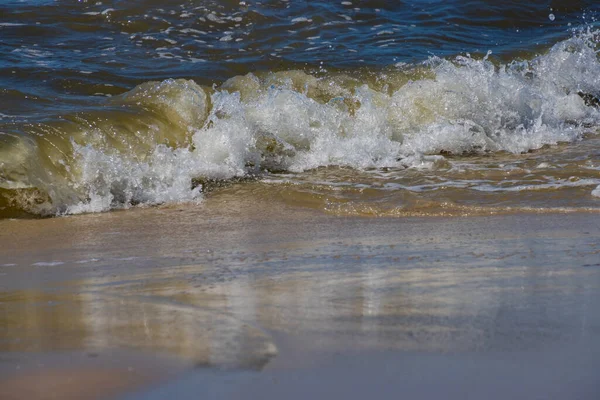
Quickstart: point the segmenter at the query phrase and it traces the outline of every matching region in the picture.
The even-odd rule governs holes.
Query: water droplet
[[[554,21],[555,19],[555,15],[552,13],[550,13],[548,17],[550,20],[550,21]]]

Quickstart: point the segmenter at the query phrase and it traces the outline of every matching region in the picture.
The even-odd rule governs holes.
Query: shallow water
[[[600,305],[600,216],[583,214],[513,215],[458,218],[340,218],[302,207],[261,201],[247,192],[245,198],[227,188],[199,206],[162,207],[38,220],[0,220],[0,394],[23,398],[22,389],[37,389],[42,395],[27,398],[49,398],[38,388],[73,376],[83,399],[97,393],[94,386],[82,387],[96,376],[116,385],[131,374],[127,367],[155,379],[127,399],[196,398],[200,392],[208,398],[290,398],[325,397],[327,393],[346,398],[396,398],[399,392],[414,398],[464,398],[464,392],[483,398],[598,398],[600,315],[596,311]],[[126,378],[126,389],[137,383]],[[164,386],[159,378],[174,378]]]
[[[252,187],[239,189],[261,192],[266,201],[276,195],[298,204],[342,215],[444,215],[489,214],[523,211],[600,211],[600,63],[598,59],[597,2],[505,2],[500,6],[487,1],[451,2],[425,1],[402,3],[375,0],[358,2],[218,1],[159,2],[143,0],[127,2],[10,1],[0,4],[0,217],[43,216],[100,211],[166,203],[196,202],[234,181]]]

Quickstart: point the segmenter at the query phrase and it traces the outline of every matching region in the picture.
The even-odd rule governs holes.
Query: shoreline
[[[432,392],[417,377],[417,372],[436,375],[454,398],[461,398],[454,389],[473,382],[465,377],[487,367],[480,385],[473,383],[473,393],[488,393],[518,371],[532,376],[510,392],[518,398],[551,390],[592,399],[600,390],[586,370],[600,366],[586,355],[600,350],[600,318],[593,312],[600,304],[600,216],[596,214],[517,214],[484,217],[380,218],[341,217],[277,202],[267,204],[250,197],[239,198],[224,192],[194,206],[173,206],[37,220],[0,220],[0,318],[4,319],[0,333],[1,380],[15,369],[14,354],[44,355],[62,351],[84,354],[125,349],[147,355],[162,354],[172,361],[140,362],[159,371],[148,381],[136,381],[121,387],[121,392],[147,387],[132,398],[156,398],[166,393],[192,399],[200,382],[214,389],[215,398],[239,398],[246,394],[270,398],[302,392],[302,384],[316,383],[317,395],[331,391],[359,398],[360,389],[352,395],[353,384],[341,385],[343,377],[370,385],[383,385],[382,399],[403,388],[416,399]],[[554,366],[553,372],[534,373],[511,362],[494,361],[505,357],[536,368],[563,357],[566,349],[571,349],[571,364]],[[415,378],[392,383],[380,379],[394,369]],[[61,369],[50,361],[43,370],[50,377]],[[29,382],[24,378],[10,374],[11,382]],[[407,357],[416,363],[412,373],[405,361]],[[165,376],[173,376],[169,384],[158,384]],[[568,382],[575,376],[581,377],[578,386]],[[218,392],[225,381],[232,384],[224,391]],[[540,388],[546,378],[553,384]]]

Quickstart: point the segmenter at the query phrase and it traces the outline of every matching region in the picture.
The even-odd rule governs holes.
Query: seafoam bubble
[[[65,263],[61,261],[51,261],[49,262],[37,262],[32,264],[32,266],[45,267],[49,267],[62,265]]]
[[[137,204],[150,204],[188,202],[196,200],[200,195],[201,187],[192,187],[191,181],[195,177],[210,169],[200,161],[189,156],[189,149],[171,149],[161,144],[143,161],[96,149],[91,146],[82,147],[74,145],[81,171],[78,177],[78,181],[73,183],[73,188],[78,192],[86,194],[84,200],[64,205],[65,213],[70,214],[105,211],[115,208],[122,208]]]
[[[198,201],[202,196],[201,182],[205,179],[226,179],[257,174],[264,170],[298,172],[331,165],[363,169],[388,167],[435,169],[446,154],[482,154],[501,151],[518,154],[553,144],[578,140],[600,124],[600,112],[593,102],[600,92],[600,67],[595,50],[594,33],[578,35],[556,44],[544,55],[532,60],[499,65],[486,57],[482,59],[460,56],[450,60],[433,57],[421,66],[404,66],[396,73],[405,74],[401,84],[388,77],[392,89],[342,74],[324,73],[319,78],[300,71],[291,71],[236,77],[211,90],[199,86],[192,81],[170,80],[142,84],[126,94],[114,97],[108,104],[131,112],[124,119],[115,112],[106,119],[82,122],[83,133],[73,136],[72,158],[60,160],[68,169],[67,175],[60,178],[32,176],[39,172],[23,168],[24,162],[16,162],[12,173],[5,168],[0,175],[14,177],[47,192],[54,212],[78,213],[100,211],[140,204]],[[411,75],[411,68],[422,71]],[[598,187],[592,193],[598,195]]]
[[[486,192],[511,192],[532,191],[550,189],[559,189],[569,187],[580,187],[595,186],[600,182],[596,179],[590,179],[572,180],[567,179],[563,180],[559,180],[549,183],[523,184],[519,184],[511,186],[505,186],[501,187],[484,184],[471,187],[474,190]],[[593,196],[594,192],[592,192]]]

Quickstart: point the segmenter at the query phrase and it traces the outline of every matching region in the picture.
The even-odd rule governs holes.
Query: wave
[[[203,181],[256,176],[266,172],[298,172],[325,166],[342,166],[358,169],[393,168],[432,169],[450,155],[527,152],[558,143],[580,141],[588,134],[596,134],[600,121],[600,63],[597,56],[599,32],[587,30],[552,46],[545,54],[530,60],[515,60],[506,64],[494,62],[489,54],[480,60],[465,54],[448,60],[434,57],[417,65],[399,64],[381,71],[323,72],[311,75],[299,70],[255,73],[234,77],[217,87],[203,87],[190,80],[166,80],[162,82],[147,82],[122,95],[111,98],[96,110],[61,116],[43,122],[0,125],[0,213],[5,216],[22,213],[49,215],[103,211],[135,205],[198,201],[202,197]]]

